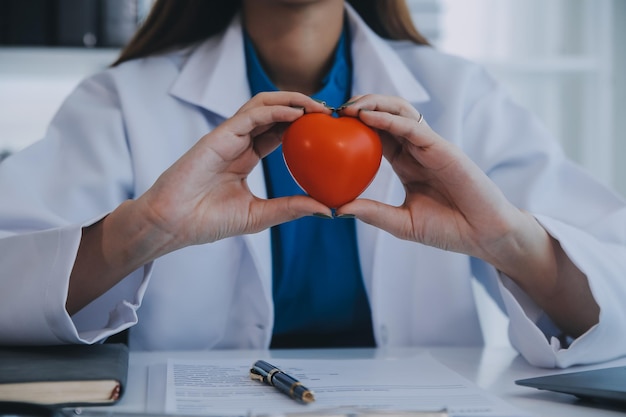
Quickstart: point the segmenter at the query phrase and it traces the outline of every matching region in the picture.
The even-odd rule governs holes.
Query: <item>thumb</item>
[[[268,228],[279,224],[298,219],[302,217],[317,214],[322,214],[331,217],[333,212],[328,207],[308,196],[302,195],[295,195],[297,196],[282,197],[265,200],[262,200],[263,204],[259,206],[256,215],[258,219],[260,230]]]
[[[401,208],[382,203],[374,200],[366,199],[356,199],[336,209],[336,215],[340,217],[343,216],[354,216],[364,222],[387,231],[398,230],[401,226],[401,220],[403,217]]]

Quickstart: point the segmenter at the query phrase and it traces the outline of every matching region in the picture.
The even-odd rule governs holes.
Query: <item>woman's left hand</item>
[[[443,249],[467,254],[485,260],[515,281],[554,321],[566,333],[576,336],[586,331],[598,321],[599,309],[591,293],[586,276],[573,264],[556,240],[550,236],[534,217],[512,205],[486,174],[455,145],[445,140],[432,130],[414,107],[400,98],[376,95],[367,95],[354,98],[351,104],[341,109],[341,115],[356,117],[379,132],[383,146],[383,153],[404,186],[406,194],[404,203],[397,207],[366,199],[357,199],[337,209],[337,214],[351,214],[402,239],[410,240]]]
[[[505,240],[515,237],[514,230],[530,221],[528,216],[509,203],[502,193],[486,174],[457,147],[434,132],[416,109],[401,98],[366,94],[341,111],[341,115],[357,117],[379,132],[383,145],[384,157],[388,160],[404,186],[406,193],[405,201],[400,207],[394,207],[375,201],[360,199],[347,204],[337,210],[338,214],[352,214],[364,221],[385,230],[402,239],[414,241],[443,249],[464,253],[486,259],[499,258]]]

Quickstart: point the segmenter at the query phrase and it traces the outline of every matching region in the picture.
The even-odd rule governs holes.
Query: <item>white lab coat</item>
[[[236,111],[249,98],[240,21],[236,18],[224,34],[179,52],[128,62],[87,79],[70,95],[57,114],[43,140],[0,163],[0,343],[95,343],[129,326],[131,349],[267,348],[271,337],[273,319],[270,236],[268,231],[182,249],[163,257],[136,271],[72,318],[64,310],[68,281],[81,236],[81,228],[97,221],[125,200],[143,194],[157,177],[202,136]],[[555,338],[559,333],[538,308],[505,277],[480,260],[402,240],[358,221],[357,234],[362,270],[372,310],[375,337],[379,346],[437,345],[481,345],[483,340],[470,280],[478,279],[510,318],[509,339],[530,362],[542,366],[562,366],[606,360],[626,353],[626,246],[626,210],[623,202],[564,158],[558,146],[530,114],[516,106],[481,68],[428,47],[380,40],[349,7],[354,73],[353,94],[379,93],[404,97],[418,108],[436,131],[462,149],[493,179],[515,205],[534,214],[587,276],[602,311],[600,323],[566,348]],[[363,196],[395,204],[401,203],[405,192],[386,161]],[[267,195],[260,165],[249,176],[250,189],[261,198]]]

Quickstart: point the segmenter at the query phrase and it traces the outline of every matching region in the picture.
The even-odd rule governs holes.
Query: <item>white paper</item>
[[[443,365],[429,355],[424,354],[408,358],[390,359],[268,359],[264,358],[200,360],[168,360],[165,413],[188,415],[195,414],[237,416],[268,414],[298,413],[346,409],[429,411],[447,409],[450,416],[481,416],[515,417],[532,415],[521,411],[479,387]],[[308,404],[300,404],[272,387],[250,379],[249,370],[256,359],[264,359],[296,378],[315,393],[315,402]]]

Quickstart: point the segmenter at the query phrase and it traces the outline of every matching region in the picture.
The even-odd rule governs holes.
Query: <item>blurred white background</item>
[[[493,75],[505,85],[516,100],[536,113],[562,143],[567,153],[602,182],[626,196],[626,165],[620,160],[626,153],[626,81],[626,48],[622,45],[626,35],[626,0],[408,0],[418,26],[432,41],[437,48],[483,63]],[[64,98],[82,78],[105,67],[112,62],[118,53],[117,49],[95,48],[78,48],[0,47],[0,151],[14,152],[41,138],[51,118]],[[506,320],[485,296],[481,288],[476,288],[487,340],[489,344],[506,345],[505,330]]]

